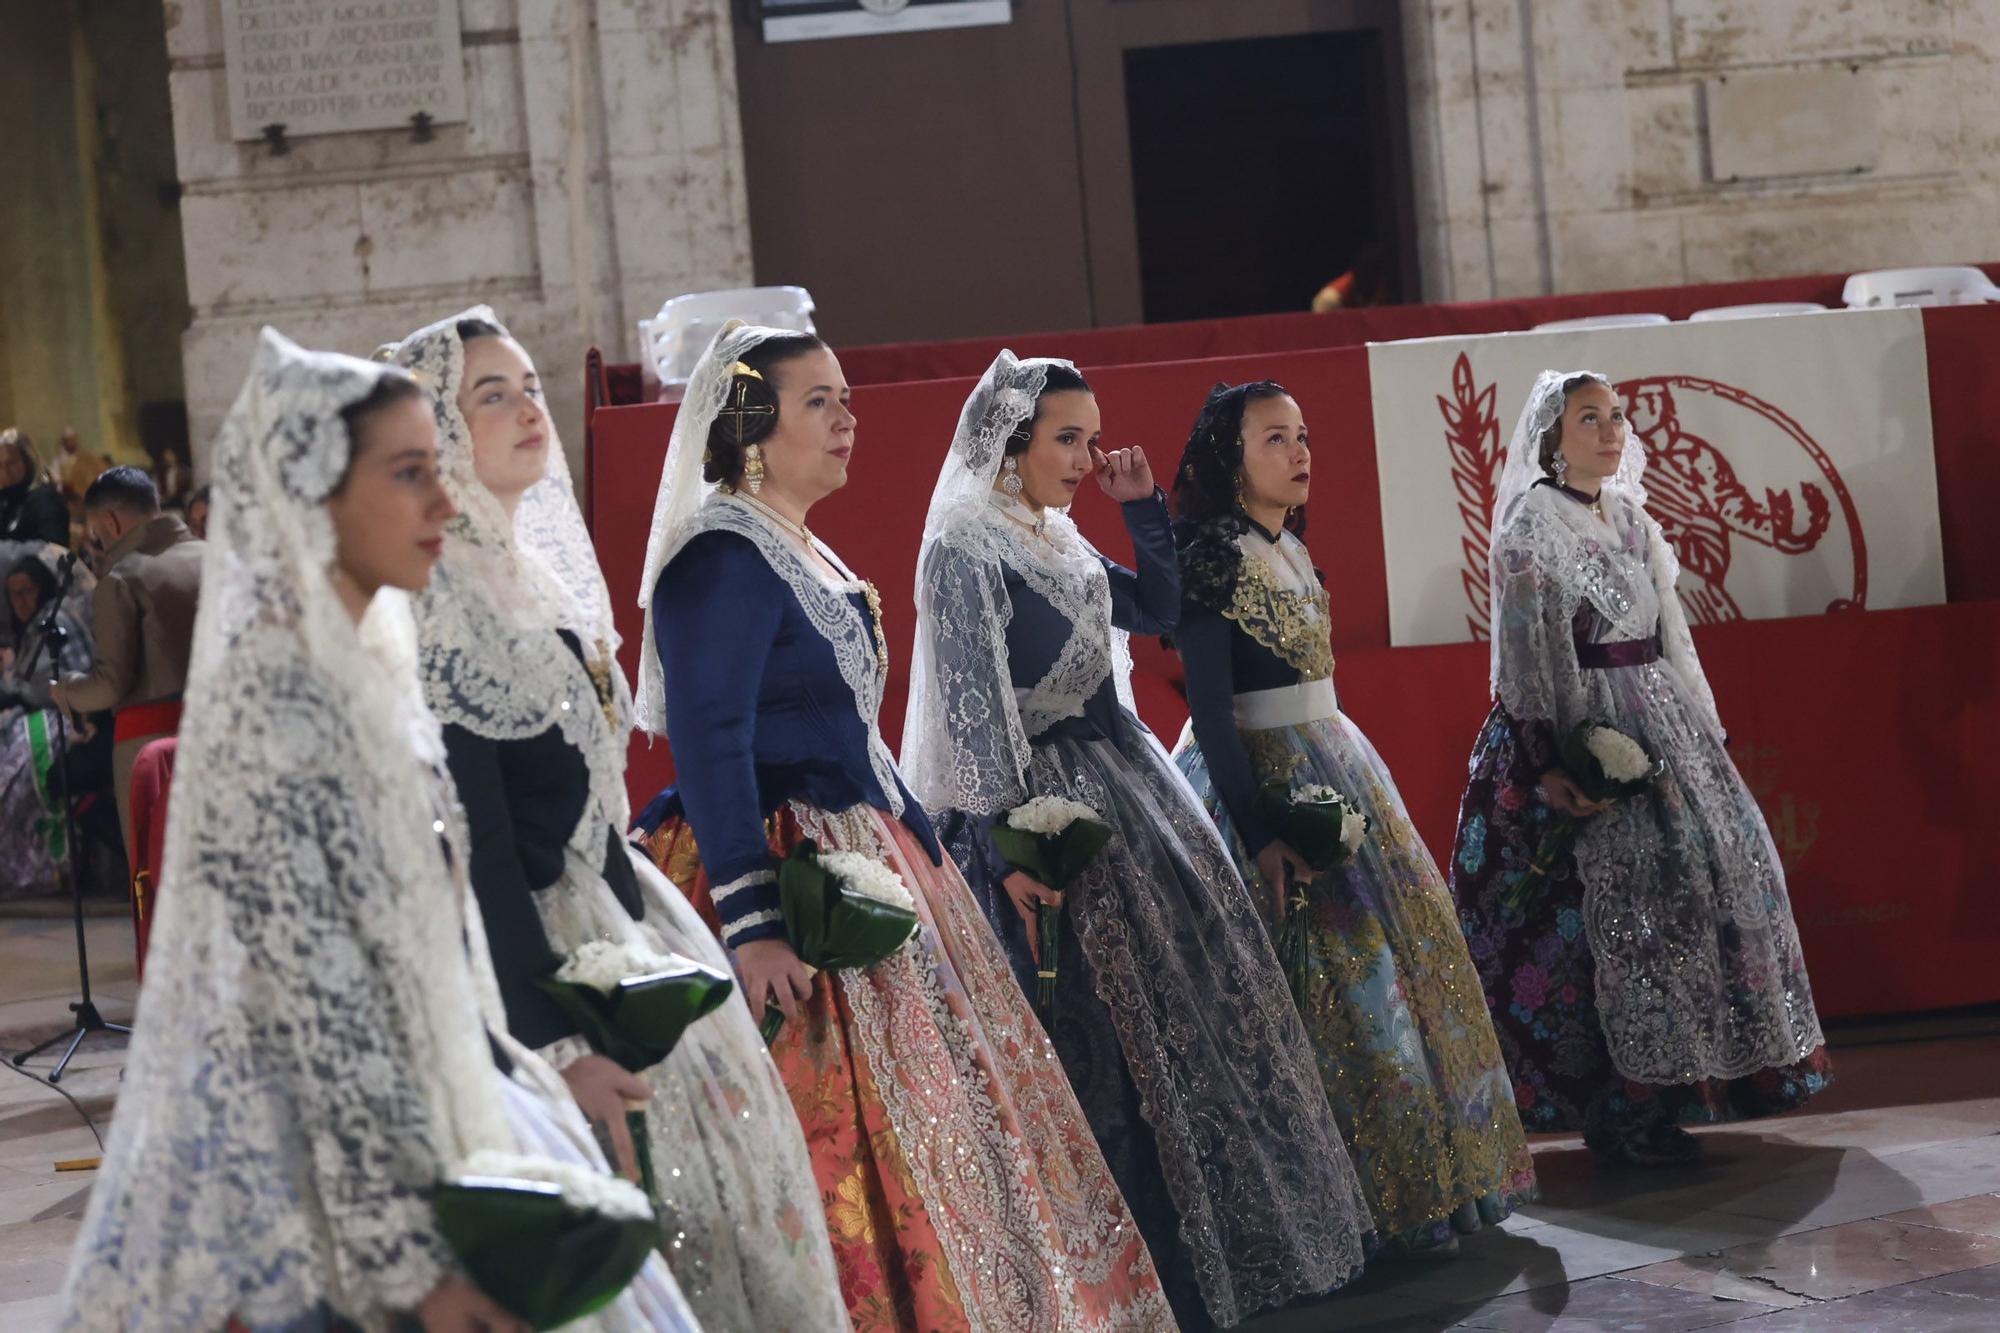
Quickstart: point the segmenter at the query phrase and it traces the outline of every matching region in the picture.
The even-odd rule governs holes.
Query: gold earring
[[[765,470],[761,447],[758,443],[746,447],[743,474],[745,483],[752,496],[760,493],[764,478]]]

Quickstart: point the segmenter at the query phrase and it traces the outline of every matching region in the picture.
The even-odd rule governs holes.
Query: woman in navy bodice
[[[1411,1248],[1453,1248],[1456,1234],[1499,1218],[1534,1191],[1534,1174],[1505,1067],[1445,883],[1415,830],[1385,763],[1337,703],[1327,594],[1301,537],[1314,460],[1301,408],[1281,386],[1265,381],[1215,387],[1191,433],[1174,485],[1184,601],[1176,639],[1184,664],[1191,718],[1175,760],[1212,814],[1242,873],[1277,918],[1297,911],[1309,946],[1299,1000],[1330,1101],[1356,1162],[1383,1242]],[[1267,824],[1257,796],[1270,784],[1331,786],[1369,822],[1346,864],[1319,875]]]
[[[813,336],[732,325],[696,366],[670,445],[644,581],[650,608],[636,709],[642,728],[669,736],[680,783],[653,841],[665,868],[712,917],[731,951],[754,1015],[775,1003],[786,1017],[771,1050],[806,1132],[849,1312],[859,1330],[1071,1329],[1168,1330],[1173,1323],[1149,1254],[1002,952],[881,740],[877,717],[889,668],[877,594],[805,526],[810,507],[844,485],[856,430],[838,360]],[[813,973],[788,941],[775,868],[808,838],[823,852],[851,852],[893,872],[910,894],[921,928],[904,948],[871,967]]]

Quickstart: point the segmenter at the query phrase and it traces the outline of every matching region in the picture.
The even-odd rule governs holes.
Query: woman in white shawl
[[[1359,1269],[1370,1218],[1298,1016],[1258,912],[1193,791],[1131,710],[1125,633],[1172,630],[1181,606],[1170,518],[1141,450],[1099,450],[1100,411],[1089,386],[1070,363],[1002,353],[967,400],[929,505],[915,591],[920,624],[902,752],[917,796],[940,815],[940,828],[1022,973],[1029,970],[1029,900],[1051,901],[1046,887],[1005,864],[986,834],[996,820],[1037,797],[1080,802],[1112,829],[1109,844],[1063,895],[1060,957],[1036,962],[1057,974],[1053,1044],[1162,1272],[1182,1323],[1226,1325],[1344,1283]],[[1137,552],[1136,570],[1113,565],[1081,535],[1066,509],[1089,475],[1120,510]]]
[[[394,355],[425,386],[436,415],[444,485],[458,509],[437,575],[415,604],[427,700],[443,725],[451,769],[469,813],[472,870],[517,1036],[542,1049],[578,1090],[580,1104],[617,1136],[625,1127],[618,1103],[592,1106],[592,1064],[614,1089],[629,1075],[589,1047],[531,983],[590,941],[692,958],[728,975],[727,957],[685,898],[624,840],[628,811],[624,782],[631,696],[613,654],[618,643],[605,585],[529,355],[485,307],[476,307],[411,334]],[[636,1093],[643,1096],[671,1268],[708,1330],[845,1329],[847,1321],[802,1133],[783,1085],[743,1002],[735,998],[690,1028],[666,1060],[646,1070]]]
[[[1513,1080],[1521,1119],[1528,1132],[1581,1131],[1600,1159],[1654,1167],[1686,1164],[1699,1145],[1680,1125],[1767,1115],[1799,1106],[1832,1077],[1779,861],[1763,817],[1725,749],[1725,735],[1675,591],[1679,562],[1643,503],[1644,452],[1609,381],[1591,372],[1544,371],[1533,385],[1510,443],[1491,524],[1492,711],[1475,744],[1449,873],[1461,920]],[[1593,800],[1574,774],[1579,727],[1604,725],[1637,742],[1659,769],[1641,792],[1608,804]]]
[[[526,1329],[457,1271],[432,1213],[431,1189],[483,1152],[520,1153],[604,1168],[558,1079],[527,1050],[487,1035],[499,1012],[475,911],[463,885],[463,838],[435,723],[420,705],[407,615],[387,593],[361,629],[378,591],[421,587],[438,553],[451,507],[437,480],[431,414],[408,376],[352,358],[302,351],[266,329],[250,376],[218,440],[216,505],[196,626],[159,912],[116,1120],[68,1274],[64,1328],[126,1330]],[[656,1259],[636,1285],[586,1327],[694,1329],[694,1323]]]

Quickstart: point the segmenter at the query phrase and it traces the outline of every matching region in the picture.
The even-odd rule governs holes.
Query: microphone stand
[[[52,766],[52,791],[58,787],[65,832],[64,855],[56,867],[71,891],[81,997],[67,1006],[76,1016],[76,1026],[70,1031],[60,1033],[11,1058],[16,1068],[67,1038],[68,1045],[47,1081],[58,1083],[83,1040],[93,1032],[131,1033],[130,1027],[105,1021],[92,1001],[85,929],[82,880],[76,869],[77,832],[67,770],[69,759],[65,710],[58,705],[52,709],[56,716],[57,760]],[[62,645],[69,635],[58,616],[71,588],[76,557],[73,553],[60,561],[60,584],[45,610],[41,638],[24,671],[32,671],[41,654],[48,653],[50,686],[61,683]]]

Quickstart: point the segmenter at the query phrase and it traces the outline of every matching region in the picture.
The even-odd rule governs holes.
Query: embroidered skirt
[[[1371,820],[1367,842],[1348,864],[1321,877],[1309,890],[1310,997],[1302,1015],[1317,1052],[1319,1071],[1383,1238],[1416,1248],[1448,1239],[1454,1230],[1499,1220],[1536,1193],[1534,1172],[1504,1062],[1444,881],[1410,821],[1386,766],[1364,735],[1338,712],[1303,723],[1241,733],[1259,777],[1325,784],[1352,801]],[[1246,879],[1265,892],[1191,735],[1184,734],[1175,760],[1209,810]]]
[[[906,948],[871,969],[819,974],[802,1021],[786,1023],[771,1050],[805,1130],[851,1321],[860,1333],[990,1329],[997,1333],[1171,1331],[1175,1325],[1151,1260],[1039,1025],[955,867],[937,867],[907,828],[865,805],[836,815],[794,802],[771,822],[772,851],[781,857],[807,836],[827,850],[856,851],[890,864],[913,892],[922,927]],[[672,819],[654,835],[655,856],[713,924],[709,887],[685,824]]]

